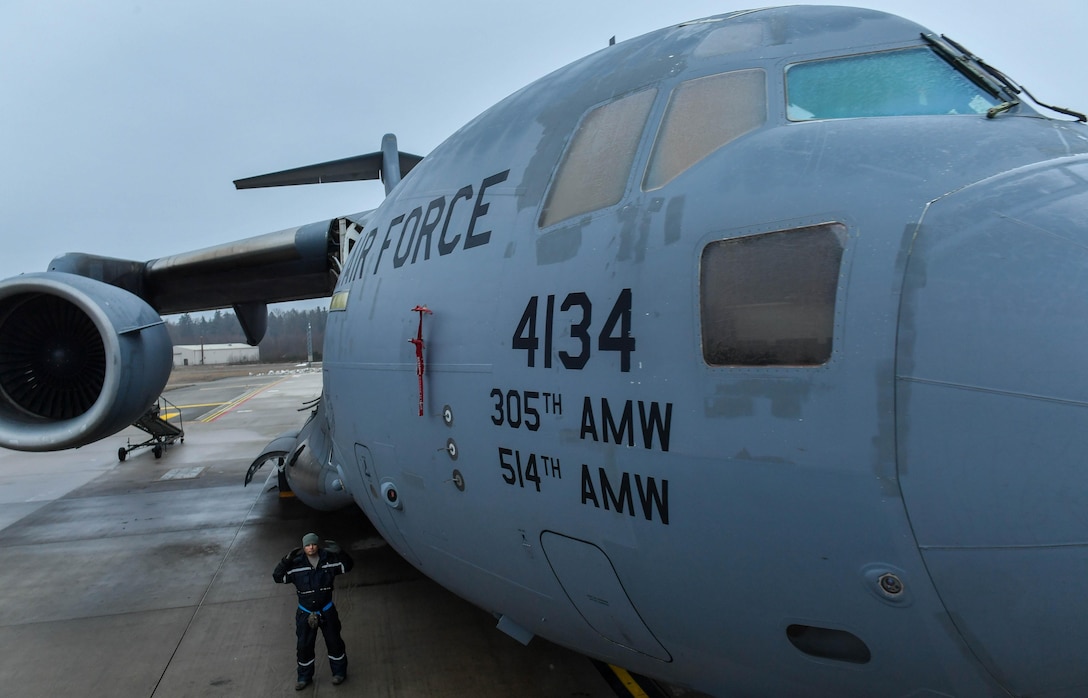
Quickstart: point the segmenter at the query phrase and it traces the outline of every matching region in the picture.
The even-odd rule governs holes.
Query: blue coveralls
[[[276,567],[272,577],[278,583],[295,583],[298,599],[296,618],[298,678],[299,683],[312,681],[315,670],[315,645],[319,628],[323,635],[329,658],[332,676],[346,677],[347,665],[345,645],[341,637],[341,623],[332,600],[333,585],[335,576],[350,571],[354,564],[352,558],[344,551],[333,552],[322,548],[318,553],[317,567],[312,566],[302,550],[290,552]],[[308,621],[312,612],[318,614],[318,628],[311,628]]]

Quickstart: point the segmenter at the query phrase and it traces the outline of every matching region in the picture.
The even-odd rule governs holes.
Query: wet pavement
[[[137,449],[118,462],[118,448],[147,438],[135,428],[80,449],[51,454],[29,454],[0,450],[0,611],[0,694],[38,696],[222,696],[326,695],[486,697],[524,696],[610,698],[617,695],[589,659],[537,638],[527,648],[495,629],[495,619],[423,577],[386,545],[357,508],[323,514],[267,489],[263,470],[249,487],[241,486],[247,467],[264,444],[283,431],[299,427],[307,414],[298,408],[320,394],[320,373],[316,371],[220,379],[212,384],[180,385],[165,396],[183,412],[185,438],[156,459],[150,449]],[[355,570],[338,580],[336,596],[349,656],[349,679],[343,686],[332,687],[321,639],[316,682],[302,692],[294,692],[294,588],[272,582],[271,569],[309,530],[339,542],[356,560]]]

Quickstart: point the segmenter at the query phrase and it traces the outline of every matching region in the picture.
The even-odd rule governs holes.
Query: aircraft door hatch
[[[607,555],[596,545],[555,533],[545,531],[541,535],[541,544],[552,570],[567,596],[588,625],[606,639],[628,649],[668,663],[672,658],[644,622],[628,596]]]
[[[355,461],[364,485],[363,489],[370,503],[370,509],[374,512],[376,520],[371,521],[380,529],[380,533],[397,552],[414,565],[419,566],[420,562],[402,534],[397,519],[401,514],[401,504],[394,479],[387,477],[382,477],[378,469],[377,461],[369,448],[356,442],[355,447]],[[389,451],[389,459],[393,459],[392,447],[376,445]],[[390,500],[391,491],[394,499]]]

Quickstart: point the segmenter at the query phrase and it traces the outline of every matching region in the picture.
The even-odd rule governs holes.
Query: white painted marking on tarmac
[[[165,480],[192,479],[198,477],[207,466],[200,467],[184,468],[175,468],[168,471],[158,479]]]

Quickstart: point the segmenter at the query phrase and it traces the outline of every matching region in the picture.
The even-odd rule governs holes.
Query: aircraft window
[[[715,57],[754,49],[763,45],[763,33],[764,25],[758,22],[737,24],[732,23],[715,30],[707,35],[694,50],[693,55],[698,58]]]
[[[811,366],[824,364],[831,358],[835,301],[846,230],[840,222],[819,225],[713,242],[704,249],[701,260],[700,293],[703,355],[709,365],[753,366]]]
[[[914,48],[796,64],[787,68],[788,119],[796,121],[859,117],[953,114],[983,114],[1000,102],[928,48]]]
[[[596,108],[586,114],[575,133],[557,172],[541,215],[540,226],[545,227],[568,218],[609,206],[619,202],[623,195],[635,155],[648,114],[656,95],[656,89],[647,89]]]
[[[761,126],[766,121],[766,100],[765,73],[761,70],[744,70],[695,79],[682,83],[672,94],[655,143],[643,185],[643,189],[648,191],[662,187],[685,170],[729,142]]]

